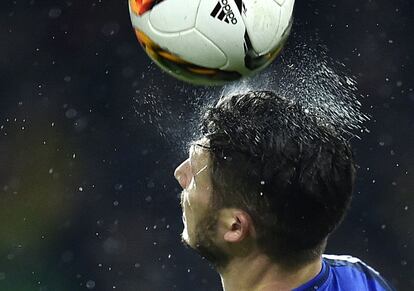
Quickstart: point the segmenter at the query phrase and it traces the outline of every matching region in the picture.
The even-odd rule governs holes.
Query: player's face
[[[182,241],[187,245],[198,251],[198,253],[210,261],[214,265],[219,268],[223,268],[229,263],[230,259],[229,255],[218,246],[217,239],[217,232],[218,210],[213,207],[211,203],[213,193],[210,173],[211,167],[210,152],[202,147],[198,146],[191,146],[190,151],[189,158],[182,163],[175,171],[174,175],[183,189],[181,196],[181,204],[183,212],[183,217],[184,229],[182,233]]]
[[[198,146],[191,146],[189,156],[181,165],[177,167],[174,174],[176,178],[183,190],[181,194],[181,204],[183,212],[183,217],[184,229],[182,234],[182,238],[184,242],[194,248],[196,248],[198,243],[197,240],[200,223],[208,216],[212,192],[211,187],[211,182],[209,172],[209,152],[206,150]]]

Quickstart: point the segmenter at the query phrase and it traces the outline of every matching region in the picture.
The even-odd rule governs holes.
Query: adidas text
[[[211,13],[211,16],[227,23],[232,23],[233,25],[237,24],[237,20],[228,2],[228,0],[219,0],[219,1]]]

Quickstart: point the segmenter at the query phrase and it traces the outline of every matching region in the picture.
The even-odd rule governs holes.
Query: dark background
[[[95,1],[7,0],[0,3],[0,291],[65,290],[220,290],[219,277],[207,264],[181,245],[179,235],[182,231],[181,214],[178,197],[179,191],[171,173],[186,154],[181,141],[189,138],[188,126],[197,110],[195,94],[190,86],[185,86],[155,69],[138,44],[131,28],[126,1],[104,0]],[[371,133],[353,142],[359,169],[359,173],[353,206],[343,225],[331,239],[327,253],[350,254],[359,257],[377,269],[400,290],[414,290],[413,264],[414,178],[414,60],[414,3],[408,0],[369,0],[303,1],[297,0],[295,15],[300,27],[317,34],[328,49],[329,57],[344,63],[349,71],[357,77],[364,111],[373,118],[366,125]],[[168,99],[147,98],[152,90]]]

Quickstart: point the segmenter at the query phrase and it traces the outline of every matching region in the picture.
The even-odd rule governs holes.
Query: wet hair
[[[305,108],[270,91],[256,91],[230,96],[222,97],[216,106],[207,109],[201,120],[201,133],[209,142],[208,148],[211,156],[211,176],[213,188],[213,206],[217,209],[228,207],[235,207],[246,211],[252,218],[257,235],[257,243],[261,250],[275,262],[289,268],[294,268],[317,259],[325,249],[327,236],[340,224],[350,204],[355,178],[355,167],[351,148],[347,140],[339,135],[337,129],[321,122],[317,115],[311,116]]]

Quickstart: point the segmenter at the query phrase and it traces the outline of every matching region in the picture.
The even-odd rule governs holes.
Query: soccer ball
[[[294,0],[129,0],[129,8],[132,24],[139,41],[146,52],[154,62],[167,72],[179,79],[196,84],[211,85],[219,85],[251,75],[261,70],[271,63],[280,52],[289,34],[292,23]]]

